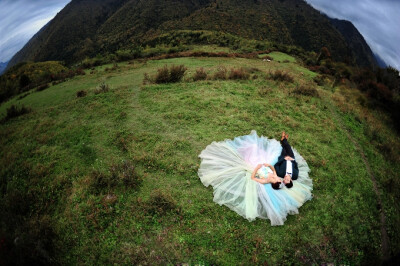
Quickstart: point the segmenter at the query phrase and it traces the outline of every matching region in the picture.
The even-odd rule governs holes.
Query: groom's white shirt
[[[292,176],[292,164],[290,160],[289,159],[286,163],[286,174],[289,174],[291,178]]]

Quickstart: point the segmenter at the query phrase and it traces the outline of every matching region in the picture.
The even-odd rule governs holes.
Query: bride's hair
[[[285,184],[286,187],[289,188],[293,187],[293,183],[291,180],[290,183]]]
[[[276,183],[271,183],[272,188],[277,190],[280,189],[281,182],[274,182]]]

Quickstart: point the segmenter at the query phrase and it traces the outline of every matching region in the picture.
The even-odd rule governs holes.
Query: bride
[[[304,202],[311,199],[312,182],[308,174],[310,170],[306,162],[300,154],[293,148],[293,158],[296,158],[296,167],[298,171],[297,179],[292,182],[294,186],[286,186],[287,182],[278,176],[274,166],[282,154],[282,145],[276,140],[261,136],[260,138],[254,130],[248,135],[237,137],[232,140],[211,143],[200,154],[201,162],[198,173],[201,181],[207,188],[210,184],[214,189],[214,202],[228,207],[251,222],[257,218],[270,219],[272,225],[283,225],[288,214],[296,214]]]

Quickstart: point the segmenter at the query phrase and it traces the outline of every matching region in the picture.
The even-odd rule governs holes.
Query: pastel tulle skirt
[[[295,158],[298,164],[299,172],[299,176],[297,180],[293,181],[293,187],[289,189],[285,187],[279,190],[274,190],[270,184],[261,184],[251,179],[251,175],[254,169],[258,164],[267,163],[274,165],[277,161],[282,149],[280,143],[276,140],[257,135],[256,131],[253,130],[249,135],[241,136],[234,139],[211,143],[200,153],[201,162],[198,173],[203,184],[208,187],[210,184],[214,189],[214,202],[228,207],[250,221],[257,218],[270,219],[272,225],[283,225],[288,214],[298,214],[298,208],[302,206],[304,202],[311,199],[312,181],[309,177],[309,168],[303,157],[294,149]]]

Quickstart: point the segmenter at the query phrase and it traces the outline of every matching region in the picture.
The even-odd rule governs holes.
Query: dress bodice
[[[257,174],[258,174],[260,178],[267,178],[269,173],[273,173],[273,172],[270,167],[267,167],[263,165],[257,172]]]

